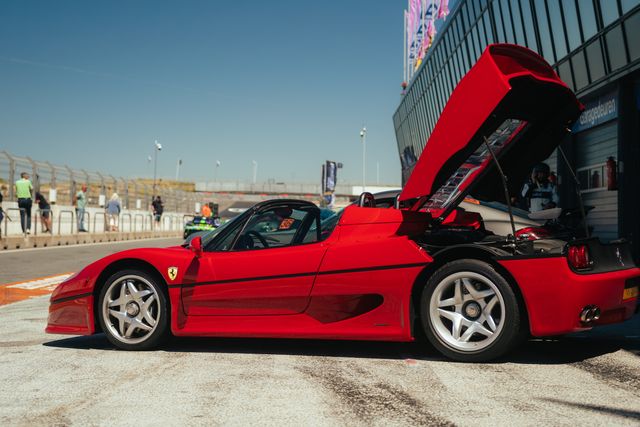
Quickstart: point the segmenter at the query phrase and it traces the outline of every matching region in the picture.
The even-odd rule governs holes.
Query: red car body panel
[[[447,211],[432,213],[413,209],[378,208],[351,206],[345,209],[333,231],[325,241],[275,248],[197,253],[189,248],[141,249],[120,252],[96,261],[57,287],[51,297],[47,333],[92,334],[97,332],[97,301],[102,287],[111,275],[124,269],[143,269],[167,286],[172,334],[180,336],[281,337],[405,341],[414,340],[413,325],[416,300],[435,262],[447,262],[437,253],[429,254],[416,240],[436,223],[431,214],[448,216],[443,225],[461,225],[478,230],[482,223],[478,215]],[[507,143],[517,136],[518,140],[500,156],[508,169],[515,155],[530,160],[555,147],[558,137],[566,132],[566,122],[576,118],[581,106],[573,95],[539,56],[521,47],[491,45],[454,92],[429,140],[400,199],[427,198],[479,147],[486,132],[493,132],[504,118],[511,118],[512,111],[529,125],[524,138],[517,135],[525,126],[514,127]],[[621,321],[632,316],[637,299],[621,300],[627,279],[640,277],[640,270],[634,267],[598,274],[579,274],[569,268],[566,256],[534,257],[495,256],[491,262],[508,272],[522,295],[532,334],[536,336],[554,335],[585,329],[579,320],[580,311],[588,304],[602,308],[600,323]],[[485,158],[454,195],[457,201],[479,175],[490,173],[491,164]],[[521,97],[541,87],[542,91],[538,98],[556,101],[551,107]],[[543,116],[550,109],[554,117]],[[177,271],[172,279],[168,271]]]
[[[604,273],[588,274],[577,274],[570,269],[565,256],[535,259],[505,260],[498,261],[516,280],[524,298],[529,316],[530,330],[533,336],[546,336],[562,334],[588,329],[581,324],[577,315],[583,307],[590,305],[598,306],[603,313],[595,325],[620,322],[632,316],[637,304],[636,298],[623,301],[623,293],[626,281],[640,276],[640,269],[634,268]]]

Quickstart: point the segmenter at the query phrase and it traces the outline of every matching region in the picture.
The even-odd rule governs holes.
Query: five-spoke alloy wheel
[[[128,350],[144,350],[157,346],[165,336],[168,322],[167,300],[163,291],[152,277],[145,272],[130,270],[125,270],[116,273],[108,279],[100,294],[98,310],[99,321],[108,339],[117,347]]]
[[[432,275],[424,288],[421,303],[421,316],[424,330],[431,343],[441,352],[451,358],[461,361],[484,361],[498,357],[510,349],[518,340],[521,335],[521,318],[518,302],[511,286],[490,264],[475,260],[460,260],[445,264]]]

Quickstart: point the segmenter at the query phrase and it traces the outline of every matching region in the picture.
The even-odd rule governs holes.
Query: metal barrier
[[[132,215],[129,213],[124,213],[120,214],[120,223],[122,231],[124,232],[124,218],[126,217],[130,220],[128,221],[129,225],[129,232],[132,232]]]
[[[144,216],[144,217],[149,219],[149,231],[154,231],[154,217],[152,214],[148,214]],[[146,231],[146,227],[145,229],[142,231]]]
[[[73,232],[74,222],[75,216],[73,211],[69,210],[60,210],[58,214],[58,235],[61,235],[62,219],[62,215],[68,213],[70,216],[70,230],[72,234]]]
[[[18,216],[18,221],[21,221],[21,217],[20,212],[24,210],[24,208],[6,208],[8,209],[4,210],[6,218],[5,219],[5,236],[8,236],[8,222],[13,222],[13,220],[10,215],[10,211],[18,211],[19,215]]]
[[[96,233],[97,231],[96,226],[97,218],[101,215],[103,218],[103,232],[105,232],[107,231],[106,222],[106,214],[103,212],[95,212],[94,216],[93,225],[93,233]]]
[[[144,217],[142,214],[138,213],[139,214],[135,214],[133,218],[133,232],[136,232],[137,230],[137,221],[138,217],[142,219],[142,228],[144,228]]]

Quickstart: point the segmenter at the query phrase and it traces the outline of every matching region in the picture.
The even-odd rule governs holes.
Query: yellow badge
[[[167,271],[168,277],[169,275],[170,280],[174,281],[178,273],[178,268],[176,267],[169,267]]]

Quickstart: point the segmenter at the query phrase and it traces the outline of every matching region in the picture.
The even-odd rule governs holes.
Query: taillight
[[[591,262],[589,254],[589,250],[587,245],[576,245],[574,246],[569,246],[567,255],[569,264],[575,269],[582,270],[591,268]]]
[[[516,231],[516,238],[519,240],[538,240],[550,237],[549,231],[543,228],[539,227],[527,227]]]

